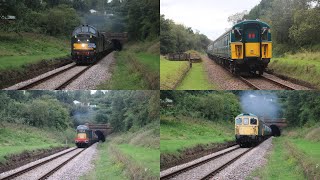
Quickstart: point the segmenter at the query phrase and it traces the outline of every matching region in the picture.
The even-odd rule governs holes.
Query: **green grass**
[[[169,90],[174,88],[174,87],[181,78],[184,73],[185,72],[186,72],[189,66],[189,63],[186,61],[171,61],[167,60],[163,57],[160,57],[160,89],[165,90]]]
[[[140,163],[140,165],[145,167],[145,170],[149,171],[150,170],[154,177],[155,176],[159,176],[160,168],[159,161],[160,163],[160,157],[159,150],[157,149],[148,148],[135,146],[130,144],[121,144],[117,146],[119,147],[119,149],[125,154],[131,157],[132,157],[135,162]]]
[[[147,52],[140,52],[142,53],[137,53],[135,56],[138,61],[144,64],[151,70],[154,72],[158,73],[159,74],[160,61],[159,60],[159,55],[155,54],[145,53]]]
[[[89,172],[90,173],[85,176],[84,176],[79,179],[94,180],[102,180],[109,179],[120,180],[124,180],[128,179],[123,172],[124,166],[123,164],[114,162],[111,154],[110,153],[108,148],[110,143],[108,142],[109,143],[104,143],[98,144],[98,157],[95,162],[95,168]]]
[[[48,149],[55,146],[62,146],[65,138],[62,137],[60,133],[55,133],[55,131],[48,131],[32,127],[22,125],[14,124],[6,124],[5,127],[0,127],[0,161],[3,162],[5,161],[4,156],[12,154],[18,154],[26,150],[44,149]]]
[[[269,69],[272,69],[276,73],[284,75],[301,80],[308,82],[314,85],[319,88],[320,88],[320,79],[318,78],[320,75],[320,52],[303,52],[291,55],[293,54],[288,54],[281,58],[275,58],[271,59],[271,63],[269,65]]]
[[[210,90],[214,89],[214,85],[210,84],[202,63],[194,63],[192,66],[192,67],[182,82],[177,88],[177,90]]]
[[[149,124],[143,128],[137,129],[135,131],[118,134],[114,134],[108,137],[107,143],[99,144],[98,147],[98,157],[95,162],[96,165],[94,169],[81,179],[140,179],[143,177],[142,179],[159,179],[160,169],[159,133],[159,122],[155,122]]]
[[[28,64],[32,64],[36,63],[45,59],[57,58],[66,56],[66,54],[57,54],[53,55],[39,55],[21,56],[10,56],[0,57],[0,70],[15,69],[21,68],[24,65]]]
[[[160,129],[160,149],[161,153],[167,153],[174,154],[181,150],[192,147],[202,144],[221,143],[228,141],[234,140],[234,135],[233,131],[234,127],[231,123],[217,122],[212,122],[205,120],[200,119],[196,120],[191,119],[186,117],[178,119],[182,120],[177,120],[176,118],[168,117],[162,117],[160,121],[161,128]]]
[[[48,36],[44,35],[29,33],[22,33],[22,37],[15,33],[6,33],[0,32],[0,69],[6,69],[10,68],[12,69],[19,68],[25,64],[35,63],[41,60],[54,58],[68,55],[70,52],[70,48],[69,41],[65,39],[61,39]]]
[[[291,142],[304,154],[308,157],[312,157],[312,161],[313,161],[320,166],[320,142],[314,142],[303,139],[291,139]]]
[[[115,53],[116,63],[112,76],[110,80],[99,85],[97,89],[111,89],[120,90],[124,89],[131,90],[138,90],[149,89],[149,82],[145,80],[144,75],[136,69],[130,61],[130,57],[134,59],[145,67],[145,71],[149,73],[154,77],[159,77],[159,55],[154,52],[155,47],[151,44],[156,42],[150,41],[152,42],[145,42],[131,43],[125,46],[123,50]],[[150,46],[148,50],[147,46]],[[158,84],[158,82],[154,82]]]
[[[301,180],[305,179],[305,178],[303,174],[303,170],[299,165],[298,161],[290,155],[284,143],[285,139],[284,137],[280,137],[278,138],[274,138],[273,141],[273,150],[268,159],[268,161],[266,165],[261,168],[260,168],[253,172],[253,173],[249,179],[253,178],[254,177],[259,177],[260,179],[273,180],[291,180],[293,179],[298,180],[302,179]]]

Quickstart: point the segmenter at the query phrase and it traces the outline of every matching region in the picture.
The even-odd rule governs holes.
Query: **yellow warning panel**
[[[231,59],[243,59],[243,43],[239,42],[235,43],[231,43]]]
[[[246,43],[245,46],[245,52],[246,57],[260,57],[260,43]]]
[[[262,54],[262,58],[272,58],[272,42],[262,42],[262,48],[261,50]]]

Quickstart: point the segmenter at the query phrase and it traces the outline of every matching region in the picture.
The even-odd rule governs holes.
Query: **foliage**
[[[319,12],[320,14],[320,4],[318,0],[263,0],[249,12],[249,14],[244,16],[243,19],[260,19],[270,24],[272,28],[272,35],[275,46],[282,45],[290,47],[285,52],[294,52],[300,50],[301,47],[310,48],[311,46],[319,44],[319,37],[317,32],[320,27]],[[276,51],[275,53],[278,55],[284,53],[283,51],[281,52]],[[281,50],[281,48],[277,48],[274,50]]]
[[[186,27],[183,25],[179,24],[175,24],[172,20],[168,19],[165,19],[165,15],[161,15],[160,20],[160,32],[161,30],[160,37],[160,53],[163,54],[171,53],[176,52],[185,52],[185,51],[193,49],[199,51],[205,51],[210,42],[210,40],[204,35],[199,33],[198,31],[194,32],[191,27]]]
[[[160,2],[157,0],[114,0],[110,1],[104,0],[25,0],[14,0],[6,1],[0,0],[0,17],[5,25],[0,27],[3,30],[7,32],[15,32],[20,34],[20,32],[27,32],[44,33],[55,36],[69,36],[74,28],[81,23],[94,25],[103,31],[108,31],[119,32],[128,31],[130,40],[136,40],[155,39],[160,35],[159,26],[159,20]],[[16,18],[14,22],[10,22],[5,19],[8,15],[15,16]],[[88,11],[92,9],[97,10],[96,14],[92,14]]]
[[[161,114],[168,115],[180,115],[190,117],[198,118],[202,118],[206,119],[210,121],[224,121],[233,122],[234,117],[236,117],[240,112],[240,105],[239,101],[235,95],[231,93],[226,92],[212,91],[161,91],[161,98],[163,102],[166,98],[174,100],[172,107],[165,107],[161,108]]]
[[[281,97],[285,98],[285,101],[283,102],[285,111],[285,117],[287,120],[290,126],[312,126],[316,123],[319,122],[320,110],[318,107],[320,107],[320,101],[319,92],[313,91],[315,92],[303,91],[296,91],[292,92],[282,92],[280,93]]]

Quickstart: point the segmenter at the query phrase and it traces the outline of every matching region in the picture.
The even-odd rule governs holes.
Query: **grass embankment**
[[[178,154],[182,150],[200,145],[203,145],[217,143],[221,143],[234,140],[234,128],[233,124],[225,122],[212,122],[207,120],[199,119],[193,119],[186,117],[161,117],[160,124],[161,127],[160,130],[161,143],[160,148],[161,154],[169,153],[170,154]]]
[[[90,172],[87,176],[83,177],[83,179],[159,179],[160,167],[159,162],[160,164],[159,139],[160,141],[159,132],[159,123],[152,123],[143,128],[138,131],[134,132],[128,132],[124,134],[113,135],[107,139],[107,143],[103,143],[98,145],[99,157],[94,164],[96,164],[95,169]]]
[[[192,67],[189,71],[186,76],[183,80],[181,84],[177,87],[177,90],[210,90],[214,89],[214,85],[210,84],[202,63],[193,63]]]
[[[112,76],[110,80],[98,86],[99,89],[128,89],[132,90],[145,89],[159,89],[159,49],[160,45],[158,40],[154,41],[133,43],[126,44],[123,49],[123,50],[115,53],[116,63]]]
[[[68,130],[64,132],[58,132],[54,130],[44,129],[37,128],[24,125],[16,124],[8,124],[6,123],[0,126],[0,162],[4,162],[7,160],[3,157],[10,155],[17,154],[27,151],[41,149],[48,149],[59,146],[63,146],[67,138],[69,144],[74,142],[70,140],[75,137],[75,132],[71,130]]]
[[[186,61],[172,61],[166,60],[162,55],[160,58],[160,89],[163,90],[173,90],[184,77],[184,76],[189,69],[189,63]]]
[[[292,129],[287,131],[281,137],[273,139],[273,149],[270,155],[269,154],[267,165],[257,170],[252,174],[250,179],[254,177],[258,177],[261,179],[314,179],[320,179],[320,135],[320,127]]]
[[[70,47],[68,39],[61,39],[44,35],[39,34],[27,33],[21,33],[22,37],[15,33],[0,32],[0,70],[16,69],[20,68],[24,65],[29,64],[33,64],[43,60],[62,57],[67,56],[70,52]]]
[[[279,58],[275,58],[271,59],[271,61],[269,65],[269,69],[272,69],[275,73],[283,75],[300,80],[305,81],[313,85],[318,88],[320,88],[320,81],[318,77],[320,76],[320,52],[300,52],[302,53],[292,54],[287,54],[283,57]]]

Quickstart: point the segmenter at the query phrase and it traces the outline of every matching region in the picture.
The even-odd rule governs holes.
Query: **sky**
[[[193,30],[197,30],[201,33],[207,35],[208,39],[214,40],[224,33],[226,30],[232,26],[232,24],[228,22],[228,17],[239,12],[246,10],[250,11],[254,6],[258,5],[261,0],[160,0],[160,12],[165,15],[165,18],[174,20],[175,23],[182,24],[193,29]]]

